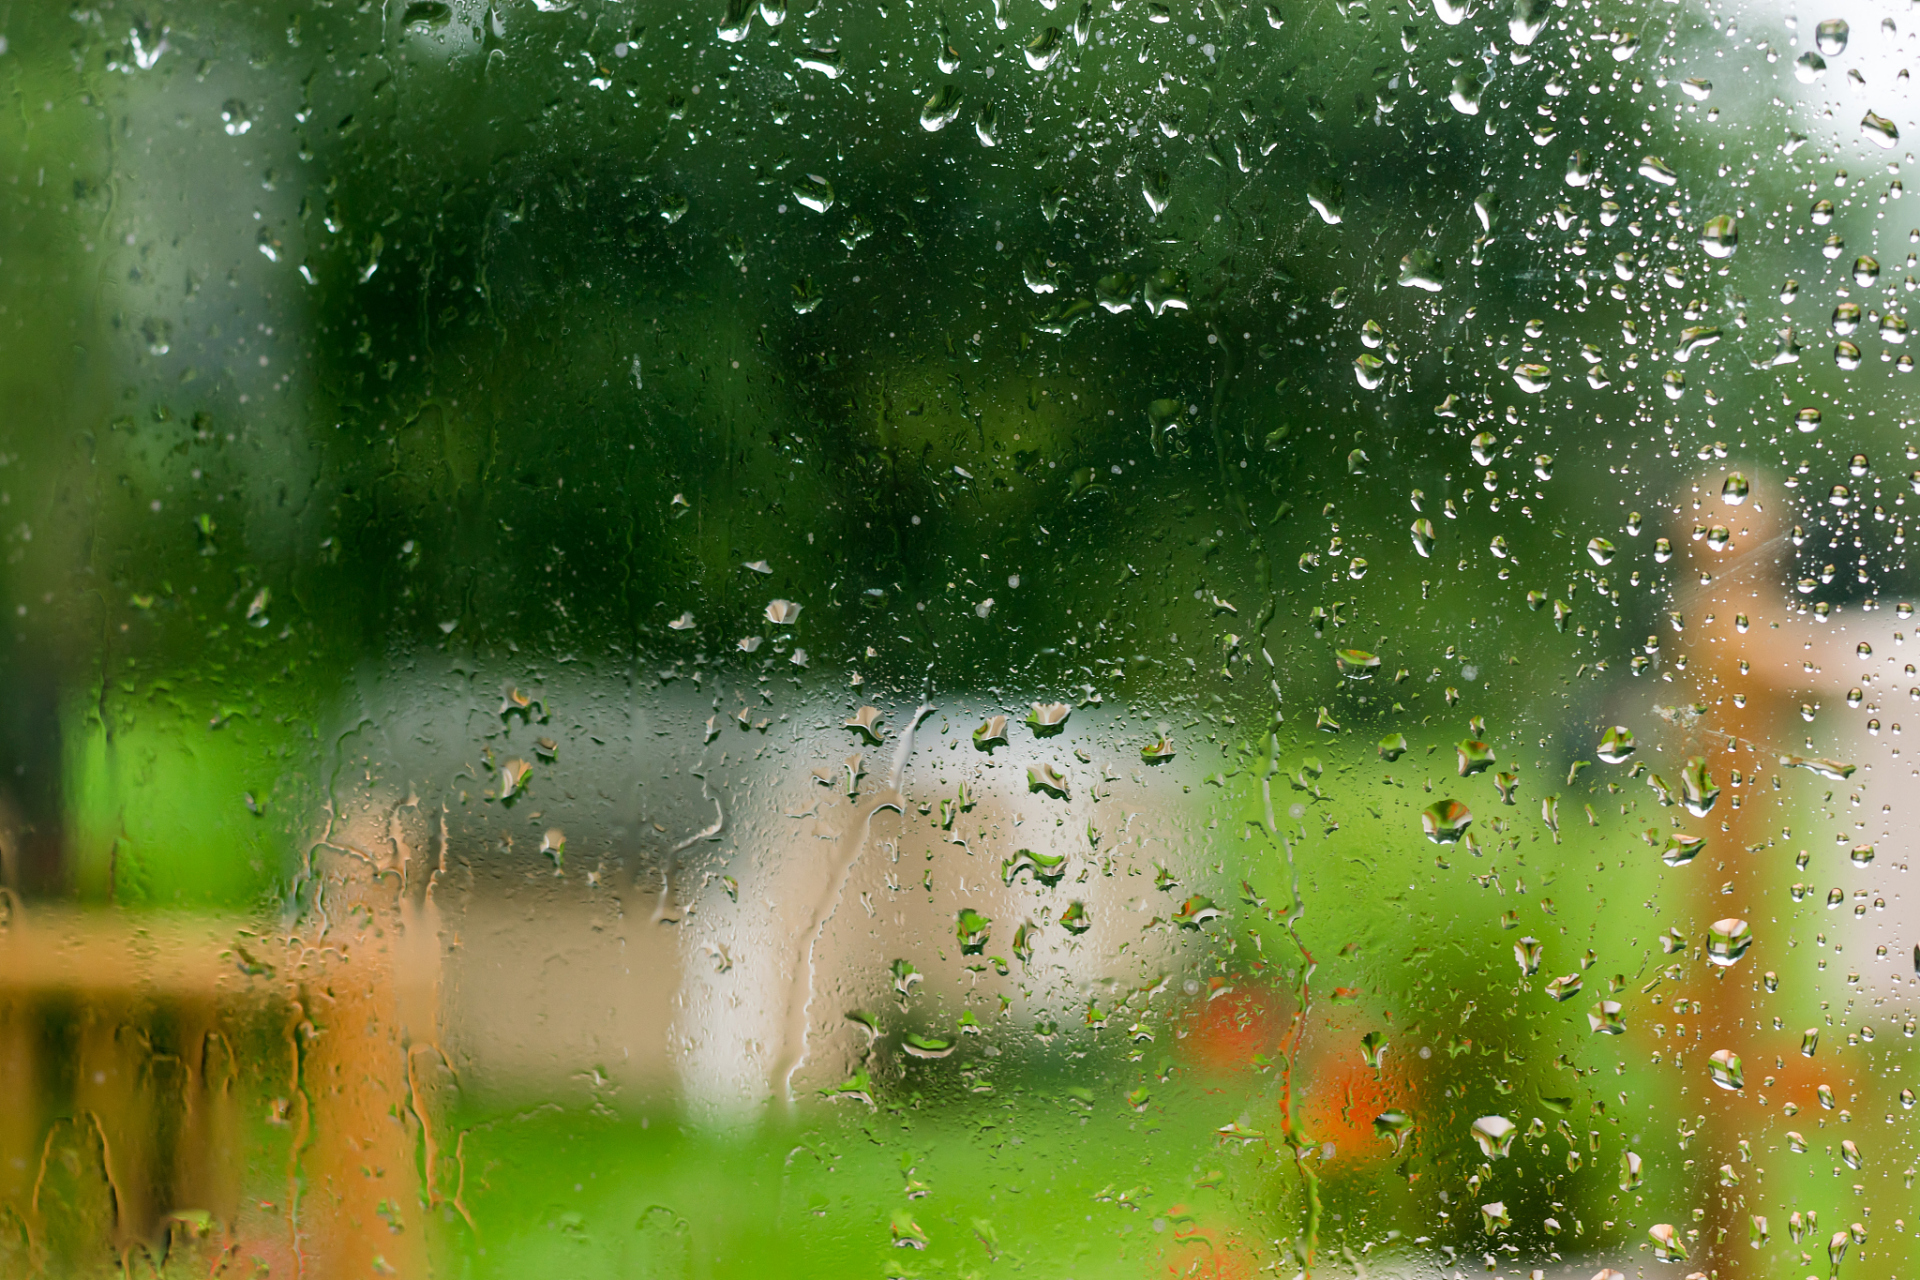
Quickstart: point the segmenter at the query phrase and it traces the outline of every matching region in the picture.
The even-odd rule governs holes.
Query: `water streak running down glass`
[[[1334,1277],[1895,1280],[1914,1258],[1920,912],[1905,896],[1920,797],[1901,722],[1919,723],[1919,399],[1907,337],[1920,269],[1920,204],[1909,200],[1920,9],[1645,0],[260,0],[83,0],[0,11],[0,1122],[0,1277],[105,1278]]]

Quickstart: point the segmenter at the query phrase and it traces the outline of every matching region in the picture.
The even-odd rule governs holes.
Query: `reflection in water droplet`
[[[1685,833],[1672,833],[1668,837],[1661,853],[1661,860],[1669,866],[1681,866],[1691,862],[1705,846],[1706,838]]]
[[[1402,286],[1415,288],[1430,292],[1439,292],[1444,286],[1444,267],[1431,249],[1421,246],[1410,251],[1401,259],[1398,283]]]
[[[1064,49],[1063,33],[1056,27],[1049,26],[1040,32],[1025,48],[1025,57],[1028,64],[1034,71],[1045,71],[1053,65]]]
[[[1477,70],[1469,68],[1460,72],[1453,78],[1449,101],[1456,111],[1465,115],[1477,115],[1480,109],[1480,97],[1486,86],[1484,76]]]
[[[1327,225],[1338,225],[1343,220],[1345,209],[1345,192],[1343,184],[1337,180],[1320,178],[1309,183],[1306,193],[1309,204]]]
[[[1508,1156],[1517,1128],[1509,1119],[1498,1115],[1487,1115],[1472,1122],[1471,1133],[1482,1154],[1489,1159],[1500,1159]]]
[[[1142,175],[1142,194],[1151,210],[1156,216],[1165,211],[1170,201],[1170,180],[1165,170],[1150,170]]]
[[[1707,955],[1710,963],[1722,967],[1730,966],[1742,957],[1748,949],[1752,940],[1751,929],[1746,921],[1736,918],[1726,918],[1714,922],[1709,928]]]
[[[1398,1154],[1403,1146],[1407,1135],[1414,1126],[1414,1119],[1404,1111],[1396,1110],[1389,1110],[1375,1117],[1372,1124],[1377,1134],[1391,1143],[1393,1153]]]
[[[1688,759],[1682,770],[1682,802],[1687,811],[1697,817],[1703,816],[1712,809],[1721,791],[1710,776],[1706,759],[1700,755]]]
[[[1662,158],[1652,155],[1642,156],[1637,169],[1638,174],[1660,185],[1671,186],[1678,182],[1678,175]]]
[[[922,108],[919,119],[922,128],[930,133],[942,130],[958,116],[962,106],[958,88],[950,83],[943,85],[929,96]]]
[[[1678,1230],[1670,1224],[1657,1224],[1649,1229],[1649,1235],[1653,1242],[1653,1254],[1656,1259],[1665,1262],[1685,1261],[1689,1255]]]
[[[1628,727],[1616,725],[1608,729],[1603,735],[1596,750],[1598,757],[1607,763],[1618,763],[1625,760],[1635,752],[1634,735]]]
[[[1473,820],[1471,812],[1466,805],[1451,799],[1444,799],[1429,806],[1421,812],[1422,828],[1429,840],[1436,844],[1451,843],[1459,840],[1466,832]]]

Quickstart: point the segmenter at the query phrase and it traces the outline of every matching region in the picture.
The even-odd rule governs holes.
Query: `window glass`
[[[260,0],[79,0],[0,12],[0,1097],[0,1277],[1439,1276],[1902,1276],[1912,1255],[1917,918],[1904,894],[1919,793],[1900,727],[1919,697],[1908,546],[1920,471],[1908,314],[1919,269],[1909,6],[1630,0]]]

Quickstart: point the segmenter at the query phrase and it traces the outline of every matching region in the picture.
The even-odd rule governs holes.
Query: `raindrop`
[[[1071,709],[1063,703],[1032,703],[1026,722],[1037,736],[1045,736],[1059,731],[1064,725],[1071,713]]]
[[[1815,38],[1816,46],[1821,53],[1829,57],[1837,57],[1844,52],[1847,47],[1849,35],[1849,24],[1844,19],[1828,19],[1820,22],[1816,27]]]
[[[921,126],[925,131],[936,132],[943,129],[957,117],[961,110],[961,101],[958,89],[953,84],[944,84],[928,98],[923,106],[919,117]]]
[[[1660,855],[1663,862],[1670,866],[1679,866],[1689,864],[1705,846],[1705,838],[1685,833],[1672,833],[1668,837]]]
[[[1608,729],[1603,735],[1596,750],[1597,757],[1608,763],[1619,763],[1625,760],[1635,752],[1634,735],[1628,727],[1616,725]]]
[[[984,147],[995,147],[998,141],[998,110],[993,102],[983,102],[977,111],[974,124],[977,139]]]
[[[1432,251],[1422,246],[1409,251],[1401,260],[1398,283],[1403,286],[1416,288],[1429,292],[1439,292],[1444,286],[1444,267]]]
[[[1509,36],[1515,43],[1524,47],[1533,44],[1550,18],[1550,6],[1547,0],[1516,0],[1509,22]]]
[[[1899,131],[1894,121],[1869,110],[1862,119],[1860,129],[1862,134],[1881,147],[1890,149],[1899,143]]]
[[[1677,1229],[1669,1224],[1657,1224],[1649,1229],[1649,1235],[1653,1242],[1653,1251],[1655,1259],[1665,1262],[1685,1261],[1688,1254],[1681,1236]]]
[[[1473,820],[1471,812],[1466,805],[1452,799],[1444,799],[1429,806],[1421,812],[1422,828],[1428,839],[1437,844],[1451,843],[1459,840],[1466,832]]]
[[[1327,225],[1337,225],[1343,220],[1345,207],[1345,193],[1343,184],[1336,180],[1326,179],[1317,179],[1309,183],[1306,193],[1309,204]]]
[[[1336,651],[1336,667],[1350,680],[1369,680],[1376,673],[1382,662],[1377,655],[1359,649],[1343,649]]]
[[[1650,154],[1642,157],[1637,169],[1639,175],[1660,185],[1671,186],[1678,182],[1678,174],[1661,158]]]
[[[1158,215],[1166,209],[1170,201],[1170,181],[1166,172],[1162,170],[1148,170],[1142,177],[1142,193],[1153,214]]]
[[[1398,1154],[1404,1144],[1407,1134],[1414,1126],[1413,1118],[1404,1111],[1396,1110],[1389,1110],[1375,1117],[1373,1126],[1376,1133],[1392,1143],[1393,1153]]]
[[[1456,747],[1459,776],[1465,777],[1471,776],[1487,769],[1496,763],[1496,754],[1487,743],[1471,739],[1463,739]]]
[[[1852,776],[1856,768],[1853,764],[1822,758],[1812,758],[1795,755],[1780,755],[1777,760],[1782,767],[1807,769],[1830,781],[1843,782]]]
[[[1718,786],[1712,781],[1705,758],[1700,755],[1688,759],[1681,772],[1683,806],[1695,817],[1703,816],[1712,809],[1720,793]]]
[[[1626,1028],[1624,1022],[1622,1005],[1618,1001],[1602,1000],[1595,1003],[1589,1011],[1588,1018],[1590,1029],[1594,1034],[1615,1035],[1624,1034]]]
[[[1482,1154],[1489,1159],[1500,1159],[1508,1156],[1517,1128],[1508,1118],[1497,1115],[1488,1115],[1475,1120],[1471,1126],[1471,1133]]]
[[[1063,34],[1058,28],[1049,26],[1037,35],[1025,48],[1025,57],[1028,64],[1034,71],[1044,71],[1050,68],[1064,50]]]
[[[1709,928],[1707,955],[1710,963],[1722,967],[1730,966],[1742,957],[1750,946],[1752,939],[1751,929],[1746,921],[1736,918],[1726,918],[1714,922]]]
[[[1449,101],[1456,111],[1464,115],[1477,115],[1480,109],[1480,97],[1486,86],[1486,79],[1480,71],[1469,68],[1461,71],[1453,78]]]

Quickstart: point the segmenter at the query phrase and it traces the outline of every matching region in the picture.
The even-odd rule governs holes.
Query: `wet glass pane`
[[[1920,206],[1906,199],[1918,15],[1905,5],[1536,0],[364,0],[81,0],[0,10],[0,1277],[608,1277],[1899,1277],[1911,1270],[1920,917],[1904,894],[1920,800],[1901,727],[1920,695],[1908,544],[1920,482],[1909,314],[1920,264]]]

